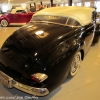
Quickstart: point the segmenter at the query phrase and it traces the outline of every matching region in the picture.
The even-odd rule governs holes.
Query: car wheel
[[[93,41],[93,43],[98,43],[99,41],[99,36],[96,36]]]
[[[80,66],[81,60],[81,53],[79,52],[77,52],[74,57],[72,61],[71,66],[69,71],[68,78],[70,78],[76,75],[77,72]]]
[[[1,21],[1,26],[5,27],[8,26],[8,21],[4,19],[2,20]]]

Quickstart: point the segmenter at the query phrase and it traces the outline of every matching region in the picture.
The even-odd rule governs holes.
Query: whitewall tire
[[[6,27],[8,26],[8,21],[4,19],[2,19],[1,22],[1,26]]]
[[[80,66],[81,62],[81,53],[79,52],[77,52],[74,57],[72,61],[69,73],[68,78],[70,78],[76,75],[77,72]]]

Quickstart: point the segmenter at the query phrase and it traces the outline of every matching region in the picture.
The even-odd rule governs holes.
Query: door
[[[18,19],[16,15],[16,14],[9,13],[7,16],[8,19],[9,17],[10,23],[17,23],[17,19]]]
[[[87,25],[84,27],[83,27],[82,31],[83,35],[82,35],[84,39],[85,49],[85,53],[88,51],[92,43],[94,36],[94,26],[92,22],[91,24]]]

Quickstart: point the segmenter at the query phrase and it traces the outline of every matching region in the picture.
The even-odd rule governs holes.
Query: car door
[[[27,13],[23,10],[17,10],[16,13],[17,23],[26,23],[27,21]]]
[[[17,18],[16,14],[8,13],[7,18],[9,19],[10,23],[17,23]]]
[[[87,25],[83,27],[82,27],[81,31],[83,31],[80,33],[84,34],[82,36],[84,40],[85,48],[85,53],[88,51],[92,43],[94,36],[94,25],[95,24],[91,23]]]
[[[27,21],[27,14],[19,13],[21,14],[16,14],[16,16],[18,19],[17,18],[17,23],[26,23]]]
[[[34,13],[33,11],[32,13],[28,13],[27,16],[27,23],[30,21]]]

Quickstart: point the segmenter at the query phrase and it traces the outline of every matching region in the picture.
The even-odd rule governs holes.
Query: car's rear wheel
[[[79,52],[77,52],[74,57],[72,61],[71,66],[69,72],[68,78],[70,78],[76,75],[77,72],[80,66],[81,60],[81,53]]]
[[[1,26],[6,27],[8,26],[8,21],[4,19],[2,19],[1,22]]]

